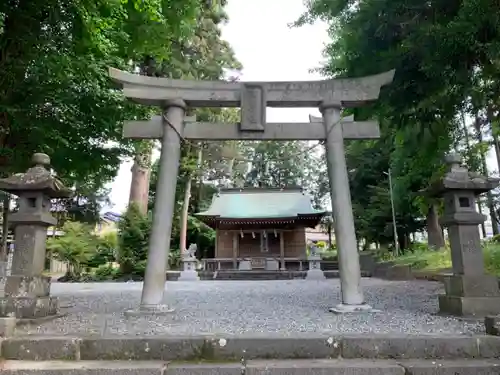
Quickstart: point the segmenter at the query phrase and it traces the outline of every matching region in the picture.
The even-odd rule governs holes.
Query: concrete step
[[[160,361],[196,360],[215,361],[253,360],[258,359],[328,359],[333,358],[356,359],[393,359],[400,360],[417,359],[442,360],[481,359],[500,359],[500,337],[484,335],[464,336],[436,335],[407,335],[367,334],[330,336],[326,334],[297,334],[292,337],[274,337],[270,334],[247,336],[214,335],[210,336],[148,336],[144,337],[124,336],[102,337],[98,336],[74,337],[29,336],[8,338],[0,342],[0,357],[6,360],[38,361],[61,360],[69,361],[73,360]]]
[[[473,360],[447,361],[427,361],[419,360],[405,361],[383,360],[263,360],[241,363],[236,362],[228,363],[185,363],[146,361],[48,361],[4,361],[0,363],[0,370],[3,375],[93,375],[199,375],[203,374],[232,375],[357,375],[494,375],[500,374],[500,361]]]

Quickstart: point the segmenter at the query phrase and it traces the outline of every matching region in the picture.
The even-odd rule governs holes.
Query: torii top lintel
[[[113,68],[109,68],[109,75],[116,82],[123,86],[123,90],[126,97],[141,104],[162,106],[165,101],[176,99],[183,99],[190,107],[239,107],[247,95],[269,107],[315,107],[323,103],[339,103],[345,107],[356,107],[378,99],[381,87],[391,83],[394,76],[394,70],[379,74],[365,77],[336,79],[313,81],[277,82],[242,82],[182,80],[152,77],[129,73]]]

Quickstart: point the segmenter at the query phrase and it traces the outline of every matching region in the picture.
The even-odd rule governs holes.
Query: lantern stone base
[[[483,317],[487,315],[500,313],[500,297],[461,297],[457,296],[439,295],[439,309],[441,313],[444,313],[457,316],[472,317]]]
[[[485,322],[484,320],[486,333],[490,335],[500,336],[500,315],[495,315],[493,316],[489,316],[485,317]]]
[[[59,306],[57,297],[43,296],[45,297],[8,297],[0,298],[0,318],[5,317],[15,317],[18,319],[36,319],[49,317],[58,315]]]
[[[14,335],[17,322],[17,319],[14,317],[0,317],[0,337],[10,337]]]
[[[494,315],[500,313],[500,291],[497,278],[493,276],[485,275],[454,275],[443,278],[446,294],[439,296],[439,312],[459,316],[466,316],[483,317],[487,315]]]
[[[497,276],[484,275],[455,275],[445,276],[443,279],[446,295],[466,297],[500,297],[500,291]]]
[[[16,297],[24,297],[29,296],[36,297],[48,297],[50,293],[50,277],[44,276],[31,276],[15,275],[11,275],[6,278],[5,289],[5,296]]]

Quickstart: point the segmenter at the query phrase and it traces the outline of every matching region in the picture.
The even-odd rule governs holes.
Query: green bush
[[[136,269],[141,261],[147,260],[148,245],[151,228],[151,221],[149,217],[141,213],[136,204],[131,204],[120,221],[118,227],[118,254],[117,259],[120,265],[121,275],[131,275],[136,274],[141,271]],[[142,274],[144,273],[142,268]]]
[[[169,257],[168,261],[169,263],[169,268],[172,270],[177,270],[180,268],[181,264],[181,257],[180,250],[178,249],[171,249],[169,253]]]
[[[323,241],[317,241],[316,243],[316,247],[321,251],[326,250],[328,247],[327,243]]]
[[[420,242],[413,242],[407,251],[408,252],[421,252],[430,251],[434,251],[436,250],[431,250],[426,243]]]
[[[64,235],[59,237],[52,237],[47,240],[47,250],[51,256],[68,265],[68,270],[66,275],[66,279],[74,281],[78,281],[82,276],[88,266],[89,261],[95,256],[99,242],[97,237],[92,232],[92,227],[76,222],[66,222],[62,228]]]
[[[188,216],[187,235],[187,247],[191,244],[196,244],[198,248],[196,256],[199,258],[210,257],[214,257],[215,241],[216,235],[214,230],[205,224],[195,217],[191,216]],[[172,243],[175,247],[179,242],[179,237],[175,238],[172,238]]]
[[[116,256],[118,245],[118,238],[116,232],[108,232],[97,238],[97,246],[95,254],[91,257],[87,263],[88,268],[96,268],[102,265],[107,265],[116,261]]]
[[[491,274],[500,276],[500,245],[495,242],[495,243],[486,244],[484,247],[484,254],[485,268],[487,272]]]
[[[147,262],[147,260],[141,260],[136,263],[131,275],[134,280],[141,280],[144,278]]]
[[[394,254],[392,251],[385,247],[382,247],[378,249],[373,251],[373,254],[376,260],[383,262],[393,261],[395,259]]]
[[[117,279],[120,275],[120,270],[116,268],[111,267],[108,265],[101,265],[94,270],[93,275],[93,279],[96,281],[104,281]]]
[[[338,255],[336,250],[329,250],[327,251],[321,252],[321,258],[324,260],[336,260]]]

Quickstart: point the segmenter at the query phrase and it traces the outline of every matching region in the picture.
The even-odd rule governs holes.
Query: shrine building
[[[204,264],[213,271],[221,269],[247,271],[256,270],[279,271],[302,269],[302,263],[306,261],[306,228],[313,228],[318,225],[325,212],[316,210],[312,206],[311,199],[299,187],[287,188],[231,188],[221,189],[213,198],[211,205],[207,211],[195,215],[206,224],[216,230],[215,259],[205,259]]]

